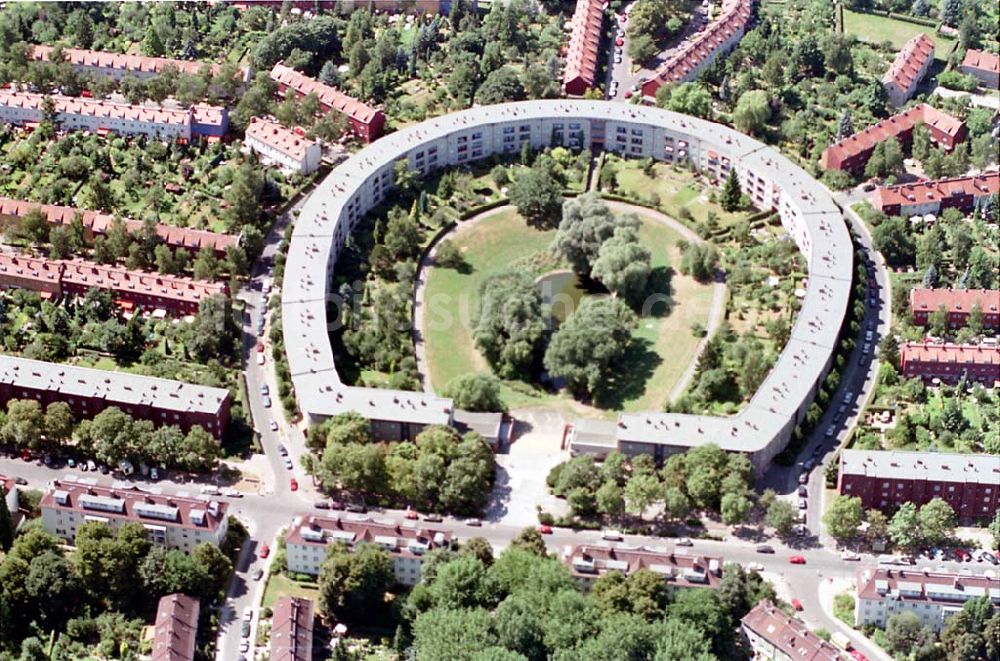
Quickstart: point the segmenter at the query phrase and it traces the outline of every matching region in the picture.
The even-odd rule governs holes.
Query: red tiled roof
[[[123,489],[55,479],[50,490],[42,497],[39,507],[43,509],[71,511],[111,518],[184,528],[215,531],[226,518],[229,504],[222,501],[207,501],[197,498],[174,495],[161,495],[144,492],[133,487]],[[145,505],[161,506],[163,516],[147,516],[139,511]],[[101,503],[114,503],[115,507],[88,507],[92,498],[102,499]]]
[[[113,69],[137,73],[161,73],[166,67],[174,67],[178,72],[190,75],[198,75],[204,65],[208,64],[214,76],[221,71],[221,64],[192,60],[186,60],[96,51],[76,48],[62,47],[62,53],[65,60],[76,66],[91,68]],[[54,47],[46,45],[34,45],[31,58],[38,61],[48,61]],[[244,67],[240,69],[245,78],[248,70]]]
[[[852,157],[874,148],[875,144],[900,135],[922,122],[954,138],[958,136],[964,126],[963,122],[924,103],[892,116],[828,146],[821,157],[821,163],[828,168],[836,168]]]
[[[980,345],[971,345],[923,343],[905,342],[900,349],[901,362],[917,361],[927,363],[954,363],[968,365],[991,365],[1000,364],[1000,347],[992,347]]]
[[[594,87],[598,63],[604,16],[604,0],[577,0],[576,8],[571,21],[571,33],[566,56],[566,65],[563,78],[564,84],[579,78],[589,87]]]
[[[721,580],[722,562],[720,558],[685,553],[663,549],[610,547],[586,544],[582,544],[565,550],[563,559],[575,577],[595,577],[611,571],[618,571],[627,575],[643,569],[653,571],[678,586],[718,587]]]
[[[303,95],[314,93],[322,104],[349,116],[362,123],[368,124],[380,111],[334,88],[298,72],[278,62],[273,68],[270,75],[272,79],[293,89]]]
[[[312,600],[296,597],[283,597],[274,604],[270,638],[270,661],[310,661],[312,657],[314,606]]]
[[[297,160],[303,160],[309,148],[317,143],[283,127],[280,123],[258,117],[254,117],[244,133],[247,139],[253,138]]]
[[[972,49],[968,49],[962,63],[962,67],[966,67],[978,69],[996,74],[1000,74],[1000,57],[993,53]]]
[[[324,544],[341,541],[352,545],[362,542],[375,543],[377,538],[392,538],[395,542],[395,552],[400,555],[411,556],[421,555],[430,549],[446,546],[450,543],[451,531],[428,529],[393,523],[381,523],[369,520],[352,520],[341,516],[325,517],[305,515],[293,526],[286,536],[286,544]],[[426,545],[419,553],[414,553],[409,550],[410,542]]]
[[[183,594],[176,593],[162,597],[159,602],[155,623],[155,632],[152,653],[152,661],[192,661],[194,657],[200,608],[199,600]]]
[[[53,102],[57,113],[73,115],[84,115],[104,118],[160,124],[183,125],[191,123],[192,111],[188,110],[166,108],[157,106],[150,107],[92,99],[59,95],[47,95],[6,90],[0,90],[0,105],[7,107],[17,107],[40,111],[44,98],[50,98]]]
[[[735,34],[745,30],[752,13],[752,0],[724,0],[719,18],[701,32],[693,36],[655,72],[654,76],[643,85],[643,93],[649,97],[661,86],[684,81],[690,73],[713,56],[715,52]]]
[[[744,628],[750,630],[767,641],[790,658],[802,661],[838,661],[843,658],[837,648],[819,637],[807,627],[805,623],[784,613],[768,600],[764,600],[743,617],[741,621]]]
[[[910,290],[910,311],[924,311],[933,312],[943,305],[950,312],[959,312],[968,313],[972,308],[974,304],[978,303],[984,312],[997,312],[1000,307],[1000,291],[980,289],[933,289],[915,288]]]
[[[100,212],[78,209],[72,207],[42,204],[33,202],[0,197],[0,216],[23,217],[36,208],[45,214],[50,224],[70,225],[79,212],[85,228],[97,235],[106,234],[113,222],[114,216]],[[193,250],[209,247],[220,254],[229,246],[238,245],[238,236],[159,224],[156,227],[157,234],[166,244],[176,248],[182,247]],[[125,220],[126,227],[131,233],[142,229],[143,222],[135,220]]]
[[[975,197],[994,195],[1000,192],[1000,172],[991,172],[975,176],[947,178],[943,179],[923,181],[878,188],[873,197],[873,205],[880,210],[887,206],[896,205],[904,206],[940,202],[953,196],[968,195]]]
[[[914,84],[919,81],[919,77],[926,72],[925,66],[933,58],[935,45],[933,40],[926,33],[920,33],[908,41],[897,55],[892,65],[883,78],[883,84],[893,83],[902,91],[908,90]]]
[[[1000,580],[984,576],[968,575],[911,570],[880,568],[873,570],[865,570],[858,576],[858,599],[881,600],[892,594],[895,599],[905,602],[936,603],[952,606],[980,596],[991,596],[994,602],[1000,598]]]

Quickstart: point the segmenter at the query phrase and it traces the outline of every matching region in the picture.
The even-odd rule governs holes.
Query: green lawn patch
[[[319,593],[318,584],[313,581],[295,581],[282,572],[269,576],[262,602],[262,607],[273,609],[274,603],[280,598],[289,596],[302,597],[314,600],[318,599]]]
[[[836,594],[834,600],[834,612],[835,616],[849,626],[854,627],[855,623],[854,612],[855,598],[848,593]]]
[[[617,181],[620,192],[630,196],[652,199],[663,212],[672,217],[690,223],[707,223],[710,213],[716,214],[718,227],[724,229],[732,226],[744,219],[746,214],[742,212],[725,212],[718,203],[712,202],[703,183],[696,181],[693,174],[685,170],[677,170],[667,164],[657,163],[653,165],[651,176],[642,171],[642,161],[618,161]]]
[[[846,34],[853,34],[866,41],[873,43],[891,42],[894,48],[900,49],[913,37],[922,32],[926,33],[935,40],[935,59],[943,62],[955,43],[954,39],[936,34],[934,28],[875,14],[856,12],[844,9],[844,30]]]

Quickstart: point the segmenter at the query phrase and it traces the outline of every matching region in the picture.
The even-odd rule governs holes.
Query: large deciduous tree
[[[863,510],[860,498],[840,495],[835,497],[828,510],[823,516],[823,522],[827,527],[829,534],[839,540],[846,540],[855,536],[862,521]]]
[[[641,304],[646,291],[651,269],[651,251],[641,244],[637,232],[631,228],[625,226],[616,228],[613,236],[602,243],[599,249],[597,258],[593,263],[591,276],[602,283],[612,292],[636,308]]]
[[[473,334],[475,342],[497,374],[503,378],[524,378],[530,374],[539,350],[545,327],[542,315],[541,295],[528,275],[523,272],[508,271],[489,276],[480,286],[480,301],[479,316]]]
[[[559,212],[562,201],[562,187],[559,182],[547,169],[531,168],[519,174],[509,187],[509,197],[519,213],[530,225],[542,228],[553,227],[559,218]]]

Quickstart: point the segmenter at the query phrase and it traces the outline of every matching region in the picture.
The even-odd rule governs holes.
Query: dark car
[[[343,502],[335,500],[330,500],[330,508],[334,510],[344,510],[345,506]]]
[[[367,508],[364,504],[358,503],[348,503],[344,509],[349,512],[356,513],[367,513]]]
[[[755,550],[759,553],[773,554],[775,551],[773,547],[769,545],[765,544],[758,544]]]
[[[429,514],[423,517],[425,522],[439,523],[443,521],[443,517],[438,514]]]
[[[314,503],[314,508],[321,509],[325,510],[330,509],[331,506],[329,502],[325,501],[318,501]]]

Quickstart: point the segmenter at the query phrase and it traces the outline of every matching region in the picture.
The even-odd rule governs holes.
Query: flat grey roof
[[[149,406],[167,411],[216,414],[230,394],[227,389],[203,386],[125,372],[101,370],[0,355],[0,383],[70,396],[102,399],[108,402],[139,406]]]
[[[899,451],[871,451],[847,449],[841,452],[841,472],[845,474],[892,479],[943,481],[1000,485],[1000,455]]]
[[[474,431],[478,433],[486,439],[497,439],[499,435],[503,417],[502,413],[480,412],[472,412],[459,409],[454,410],[454,423],[456,428],[463,433],[467,431]]]
[[[574,100],[538,100],[476,107],[429,120],[381,138],[349,158],[324,179],[310,197],[297,220],[287,260],[283,300],[284,332],[297,393],[304,410],[325,416],[341,408],[315,387],[317,378],[326,384],[339,383],[324,323],[311,323],[325,318],[326,278],[335,260],[337,225],[348,203],[358,198],[361,215],[369,210],[364,183],[416,148],[464,131],[503,123],[555,120],[608,121],[659,128],[684,134],[701,149],[713,148],[732,157],[736,165],[767,180],[774,189],[777,211],[808,262],[809,278],[802,307],[791,332],[791,338],[763,385],[740,414],[730,418],[647,412],[621,415],[616,430],[619,440],[687,446],[713,441],[732,451],[755,452],[767,447],[808,399],[836,345],[837,336],[849,302],[854,248],[839,209],[824,186],[778,151],[721,124],[652,107],[602,101]],[[309,323],[303,318],[304,310],[313,315]]]

